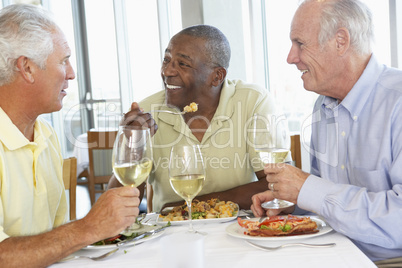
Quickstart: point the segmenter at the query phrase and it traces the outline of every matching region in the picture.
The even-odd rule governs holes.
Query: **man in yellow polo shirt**
[[[76,77],[69,60],[71,52],[63,33],[50,17],[40,8],[29,5],[11,5],[0,10],[0,186],[0,267],[45,267],[89,244],[118,234],[134,222],[139,210],[139,190],[135,188],[125,187],[108,191],[101,196],[85,218],[65,224],[68,216],[65,192],[62,179],[62,159],[59,142],[53,129],[49,124],[37,117],[42,114],[57,111],[62,108],[62,100],[67,93],[68,81]]]
[[[183,108],[193,102],[198,104],[198,111],[178,115],[163,113],[152,113],[159,129],[154,136],[154,170],[150,176],[149,182],[153,190],[153,197],[148,196],[147,202],[152,202],[152,211],[158,211],[165,206],[177,205],[185,202],[172,189],[169,183],[168,172],[168,161],[171,147],[176,144],[199,144],[206,163],[206,178],[203,189],[196,198],[203,201],[213,198],[238,203],[241,208],[249,209],[251,205],[251,196],[267,187],[262,165],[258,164],[259,158],[253,148],[247,141],[247,129],[254,114],[262,114],[275,113],[275,106],[272,99],[267,90],[256,85],[248,84],[238,80],[228,80],[226,76],[230,58],[230,45],[223,33],[217,28],[206,25],[196,25],[185,29],[173,36],[166,49],[161,71],[161,76],[166,89],[145,99],[138,104],[134,103],[130,112],[126,113],[123,119],[126,124],[131,124],[137,121],[137,116],[142,115],[148,111],[169,109],[183,112]],[[110,187],[118,185],[117,180],[111,178]]]

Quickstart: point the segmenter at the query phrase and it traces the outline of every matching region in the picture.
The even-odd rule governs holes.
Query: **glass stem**
[[[187,203],[188,209],[189,219],[190,223],[189,221],[189,230],[187,231],[191,232],[195,232],[194,231],[192,223],[192,211],[191,207],[192,203],[192,200],[188,201],[186,201]]]

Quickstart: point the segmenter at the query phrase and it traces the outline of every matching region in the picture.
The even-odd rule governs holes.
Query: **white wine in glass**
[[[265,115],[261,115],[255,114],[253,120],[253,136],[252,140],[254,145],[255,150],[258,154],[263,164],[282,163],[286,162],[290,149],[290,137],[286,118],[283,116],[279,116],[271,114]],[[295,205],[291,202],[274,198],[272,201],[261,204],[262,207],[268,209],[277,209],[289,207]]]
[[[174,176],[170,178],[170,183],[172,187],[176,193],[177,194],[185,200],[192,200],[202,189],[204,183],[205,177],[205,175],[201,174],[190,174],[188,175],[180,175]]]
[[[192,222],[192,213],[191,209],[192,201],[202,189],[205,179],[205,167],[200,149],[198,145],[186,146],[177,145],[172,147],[169,164],[169,172],[170,184],[175,193],[185,200],[187,204],[188,210],[189,228],[188,232],[192,233],[197,232],[193,229]]]
[[[113,172],[119,182],[125,186],[137,187],[145,181],[151,172],[153,163],[151,139],[149,129],[140,129],[129,126],[120,126],[114,145],[112,159]],[[123,233],[130,233],[130,229],[135,229],[141,227],[135,223],[132,226],[127,228]]]
[[[114,174],[118,178],[119,182],[125,186],[129,186],[136,187],[140,185],[146,180],[149,175],[151,170],[152,170],[152,162],[153,161],[149,160],[142,161],[144,162],[133,164],[129,163],[121,165],[117,165],[113,167]]]

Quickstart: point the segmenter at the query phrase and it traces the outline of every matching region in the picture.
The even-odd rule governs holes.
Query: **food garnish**
[[[148,231],[133,232],[130,234],[120,234],[116,236],[99,241],[92,244],[92,245],[96,246],[100,246],[107,245],[116,244],[123,241],[132,239],[139,236],[143,235],[145,232],[145,235],[142,239],[149,236],[146,233],[153,230],[152,227],[157,227],[157,225],[150,225],[151,229],[148,229]],[[169,227],[171,224],[172,223],[168,222],[165,227]]]
[[[107,245],[116,244],[119,242],[136,237],[140,235],[142,233],[133,233],[129,236],[125,236],[127,235],[120,234],[114,237],[109,238],[102,240],[99,241],[92,244],[92,245],[99,246]]]
[[[190,103],[189,105],[187,105],[183,108],[183,112],[185,113],[192,112],[196,112],[198,109],[198,104],[194,102]]]

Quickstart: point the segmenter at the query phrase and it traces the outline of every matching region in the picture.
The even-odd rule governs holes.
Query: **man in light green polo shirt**
[[[203,200],[214,198],[238,203],[241,208],[249,209],[251,204],[251,196],[267,187],[262,165],[254,164],[260,160],[248,142],[247,129],[251,119],[255,113],[275,113],[275,107],[272,98],[266,89],[239,81],[225,79],[230,59],[230,49],[229,42],[221,31],[214,27],[206,25],[199,25],[184,29],[173,37],[166,48],[161,73],[165,89],[145,99],[138,105],[134,103],[131,110],[123,117],[123,124],[129,124],[141,121],[146,113],[141,111],[148,111],[164,109],[178,110],[182,111],[185,106],[193,102],[198,103],[198,111],[179,115],[163,113],[152,113],[159,129],[154,136],[154,169],[148,181],[152,187],[153,196],[148,196],[147,202],[152,202],[152,211],[158,211],[165,206],[176,205],[184,202],[172,189],[169,183],[168,172],[168,164],[171,147],[176,144],[199,144],[206,162],[206,178],[203,189],[196,199]],[[111,179],[110,187],[118,184],[115,179]]]
[[[118,234],[134,222],[139,210],[139,190],[135,188],[125,187],[108,191],[101,196],[87,215],[82,219],[65,224],[68,218],[66,198],[62,176],[62,159],[59,142],[55,132],[51,126],[38,116],[45,113],[55,112],[62,108],[62,100],[67,94],[68,81],[76,77],[69,60],[71,52],[63,33],[50,17],[40,8],[29,5],[10,5],[0,10],[0,187],[0,267],[46,267],[87,245]]]

